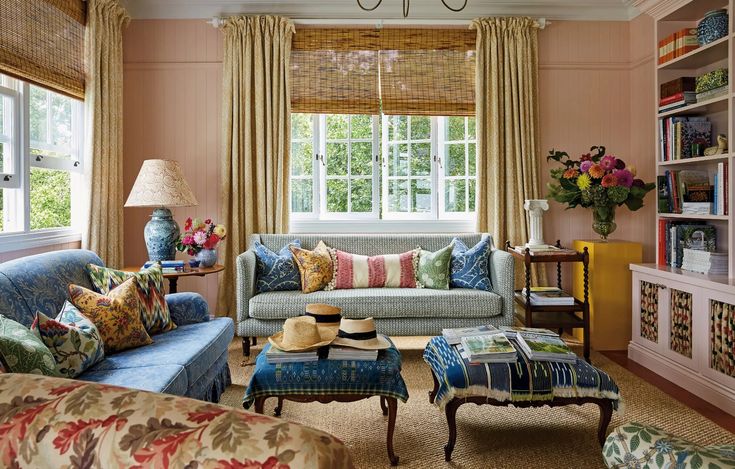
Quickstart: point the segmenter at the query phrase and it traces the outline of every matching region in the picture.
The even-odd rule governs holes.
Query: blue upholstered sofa
[[[234,336],[234,324],[230,318],[209,319],[207,302],[200,295],[195,293],[177,293],[166,296],[172,319],[178,326],[175,330],[153,336],[154,344],[113,354],[82,374],[78,379],[189,397],[216,402],[231,380],[228,364],[228,347]],[[55,318],[68,296],[67,287],[71,282],[92,289],[85,267],[89,263],[103,265],[101,259],[93,252],[82,250],[63,250],[26,257],[0,264],[0,313],[27,326],[31,323],[37,310]]]

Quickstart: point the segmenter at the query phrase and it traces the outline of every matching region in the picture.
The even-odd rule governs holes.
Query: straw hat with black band
[[[390,348],[391,344],[389,340],[382,334],[377,334],[375,327],[373,318],[359,319],[350,319],[342,318],[336,338],[332,343],[336,345],[344,346],[367,350],[377,350]]]
[[[299,352],[310,351],[330,344],[334,340],[336,332],[333,328],[318,326],[315,319],[309,316],[301,316],[287,319],[284,323],[283,330],[268,338],[269,342],[275,347],[286,352]]]
[[[327,304],[317,303],[312,304],[307,304],[305,308],[306,314],[304,315],[313,317],[316,321],[317,325],[321,327],[328,327],[334,329],[335,331],[339,328],[340,322],[342,318],[341,313],[341,308]]]

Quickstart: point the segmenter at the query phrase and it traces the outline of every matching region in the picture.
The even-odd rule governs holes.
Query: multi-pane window
[[[21,81],[0,75],[0,189],[0,232],[25,232],[44,229],[68,229],[73,226],[72,185],[79,184],[82,167],[81,148],[83,127],[82,122],[82,102]]]
[[[380,219],[402,220],[473,219],[475,214],[476,167],[474,118],[460,117],[337,115],[320,115],[292,114],[291,190],[291,213],[296,218],[333,220],[338,219]]]

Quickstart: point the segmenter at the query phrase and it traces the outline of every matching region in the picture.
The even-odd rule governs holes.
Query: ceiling
[[[121,0],[133,18],[183,19],[188,18],[209,18],[234,14],[278,14],[295,19],[316,20],[402,20],[402,0],[382,0],[382,4],[372,12],[361,11],[356,0],[278,0],[274,1],[252,0]],[[411,0],[409,16],[406,22],[437,21],[460,22],[483,16],[501,16],[518,15],[560,20],[608,20],[623,21],[633,19],[639,13],[631,4],[632,0],[540,0],[530,1],[498,0],[467,0],[467,7],[460,13],[451,12],[442,5],[441,0]],[[444,0],[454,8],[461,6],[464,0]],[[379,0],[362,0],[363,6],[372,7]]]

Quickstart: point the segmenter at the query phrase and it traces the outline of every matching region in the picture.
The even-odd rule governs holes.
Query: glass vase
[[[615,222],[615,213],[616,205],[610,205],[612,206],[593,207],[593,219],[592,228],[600,237],[602,241],[607,241],[608,236],[616,230],[617,226]]]
[[[216,264],[217,260],[217,253],[215,249],[203,249],[196,255],[195,259],[199,261],[199,268],[207,268],[211,267]]]

